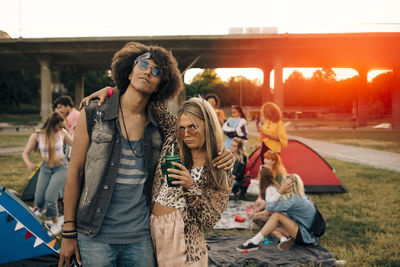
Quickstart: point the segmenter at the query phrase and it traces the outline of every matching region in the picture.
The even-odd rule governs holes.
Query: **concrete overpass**
[[[51,70],[69,68],[75,69],[77,74],[75,89],[78,103],[83,95],[83,79],[85,70],[104,70],[109,69],[112,55],[127,42],[134,41],[162,46],[172,51],[178,61],[182,72],[191,67],[208,68],[257,67],[264,71],[263,100],[266,100],[269,84],[270,71],[275,70],[274,102],[284,108],[283,93],[282,71],[284,67],[312,67],[353,68],[358,71],[360,79],[358,112],[360,126],[366,125],[368,118],[368,93],[366,89],[368,71],[374,68],[393,69],[396,79],[396,88],[392,93],[393,100],[392,107],[392,120],[394,128],[400,128],[400,33],[353,33],[349,34],[270,34],[236,35],[188,36],[103,37],[79,38],[11,39],[0,39],[0,69],[18,69],[22,68],[41,69],[41,90],[42,102],[41,113],[43,117],[50,111],[51,97]]]

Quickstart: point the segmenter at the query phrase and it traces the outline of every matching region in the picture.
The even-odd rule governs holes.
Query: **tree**
[[[84,73],[84,95],[88,95],[98,90],[107,86],[113,86],[115,85],[112,79],[106,71],[90,70]],[[77,78],[76,73],[72,70],[65,70],[60,72],[60,82],[68,89],[66,94],[71,96],[73,100],[75,97],[75,79]],[[55,94],[52,98],[56,98]]]
[[[243,76],[236,76],[230,78],[226,85],[225,93],[220,97],[225,98],[225,103],[240,105],[240,95],[242,95],[242,106],[261,106],[262,102],[261,93],[261,87],[255,84],[256,82],[248,79]]]
[[[210,93],[214,93],[218,94],[219,91],[224,89],[224,83],[220,77],[216,73],[215,69],[204,69],[204,71],[196,75],[193,79],[192,83],[188,85],[186,85],[186,94],[188,97],[192,97],[198,95],[203,95]]]
[[[35,72],[23,70],[17,71],[0,71],[0,112],[7,113],[35,113],[39,112],[40,108],[39,104],[40,100],[39,94],[40,84],[39,74]]]
[[[379,117],[380,116],[390,114],[392,110],[392,91],[395,85],[393,72],[389,71],[391,72],[386,72],[379,75],[374,78],[369,85],[370,99],[369,107],[375,106],[374,111],[371,110],[372,115]],[[380,108],[376,108],[378,105]],[[381,114],[375,114],[379,112]]]

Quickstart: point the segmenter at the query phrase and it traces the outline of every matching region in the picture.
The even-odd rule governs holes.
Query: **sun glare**
[[[263,85],[263,73],[261,69],[255,68],[217,68],[216,71],[220,78],[224,81],[228,81],[232,77],[239,76],[243,76],[250,80],[256,81],[257,85]],[[303,74],[304,78],[311,78],[314,72],[319,69],[321,70],[323,68],[283,68],[283,82],[287,80],[290,75],[295,71],[299,71]],[[355,69],[349,68],[332,68],[336,75],[336,80],[342,80],[350,78],[358,75],[358,73]],[[187,84],[191,83],[194,77],[195,76],[203,71],[203,69],[197,68],[194,68],[187,70],[184,76],[184,82]],[[368,74],[367,78],[369,83],[374,78],[383,73],[391,71],[392,70],[371,70]],[[270,73],[270,88],[274,88],[274,69]]]

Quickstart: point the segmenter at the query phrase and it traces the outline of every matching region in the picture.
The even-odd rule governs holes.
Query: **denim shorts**
[[[79,240],[79,247],[82,263],[82,267],[128,267],[132,266],[139,267],[150,267],[155,266],[155,258],[153,245],[151,239],[144,241],[126,244],[110,244]]]

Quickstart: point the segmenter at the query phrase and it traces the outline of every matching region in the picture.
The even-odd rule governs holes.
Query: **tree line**
[[[358,76],[338,81],[334,72],[331,68],[323,68],[315,71],[311,78],[305,78],[301,72],[295,70],[283,84],[285,107],[327,107],[330,112],[351,113],[353,106],[357,104],[358,96],[361,84]],[[222,106],[228,106],[242,103],[243,106],[262,106],[262,86],[258,85],[257,81],[250,80],[242,76],[231,77],[228,81],[224,81],[219,77],[214,69],[206,69],[195,76],[190,84],[185,84],[187,97],[199,95],[203,96],[209,93],[214,93],[220,96]],[[40,73],[26,70],[12,71],[0,70],[0,113],[40,113]],[[387,72],[377,76],[367,84],[368,105],[370,114],[376,116],[383,116],[391,113],[392,93],[394,86],[393,72]],[[114,84],[107,71],[86,71],[84,80],[85,96],[101,88]],[[61,94],[70,95],[74,100],[75,73],[71,69],[66,71],[52,72],[53,83],[63,85],[64,91],[58,92],[53,92],[53,100]],[[273,89],[265,94],[268,100],[273,100]]]

